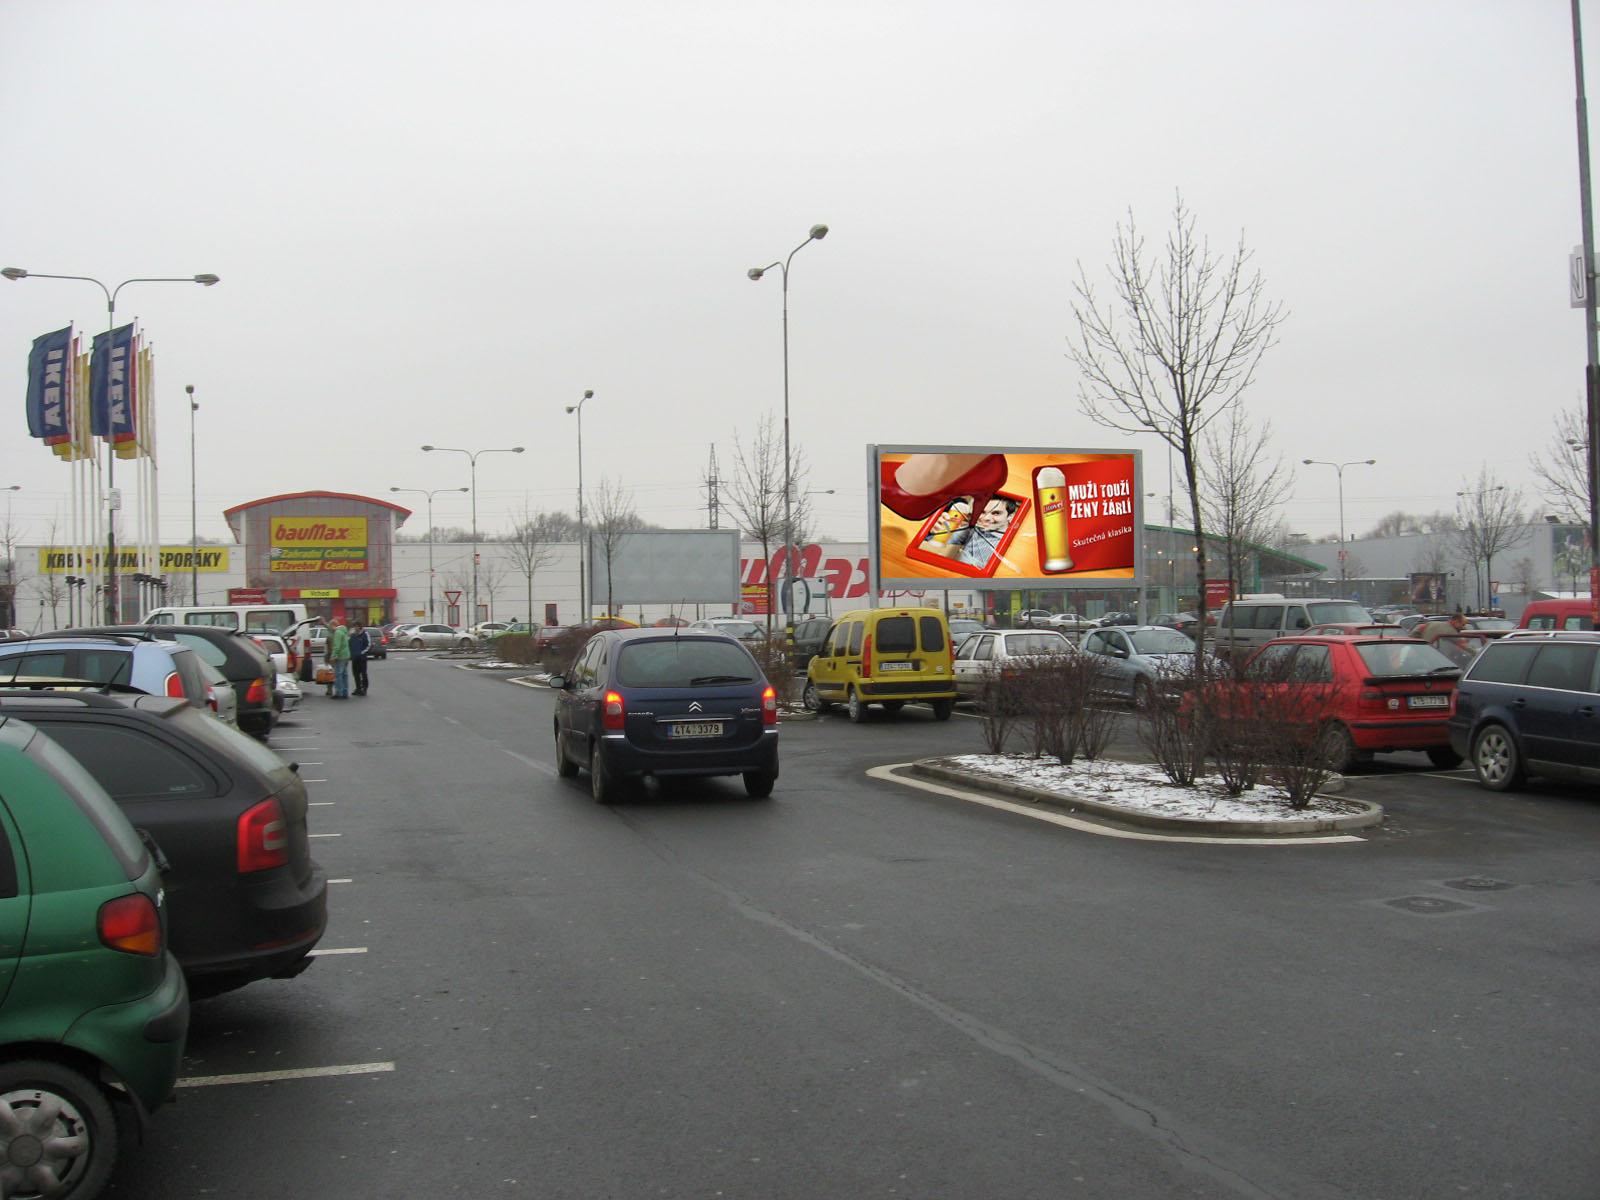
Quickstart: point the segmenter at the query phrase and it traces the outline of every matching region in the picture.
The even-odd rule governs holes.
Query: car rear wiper
[[[725,683],[747,683],[754,682],[750,677],[739,675],[708,675],[690,679],[690,685],[695,686]]]

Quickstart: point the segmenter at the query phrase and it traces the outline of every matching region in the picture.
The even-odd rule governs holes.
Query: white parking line
[[[1110,828],[1046,809],[1019,804],[980,792],[963,790],[930,781],[894,774],[896,770],[912,764],[902,763],[872,768],[866,772],[872,777],[982,805],[1096,835],[1133,840],[1220,845],[1271,846],[1293,846],[1361,842],[1366,839],[1350,835],[1270,837],[1176,835]]]
[[[343,833],[310,833],[307,837],[314,838],[334,838],[341,837]]]
[[[318,947],[308,952],[308,956],[325,956],[342,955],[363,954],[367,953],[367,948],[363,947],[333,948],[322,948]]]
[[[181,1078],[175,1082],[177,1087],[188,1088],[247,1083],[270,1082],[310,1078],[347,1076],[361,1074],[391,1072],[396,1071],[396,1064],[391,1061],[308,1068],[223,1075]]]
[[[335,878],[327,880],[330,885],[335,884],[345,884],[352,883],[354,879],[348,878]]]

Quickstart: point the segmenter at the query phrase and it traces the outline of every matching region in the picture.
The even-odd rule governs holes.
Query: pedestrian
[[[325,658],[334,671],[334,680],[332,698],[349,698],[350,684],[349,676],[351,659],[350,636],[342,620],[334,620],[328,631]]]
[[[371,647],[370,636],[361,622],[354,622],[349,640],[349,647],[351,658],[351,668],[354,685],[354,695],[365,696],[368,690],[368,655]]]

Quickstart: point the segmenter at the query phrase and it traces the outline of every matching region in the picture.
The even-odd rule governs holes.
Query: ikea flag
[[[29,436],[58,442],[71,436],[68,408],[70,393],[68,378],[72,331],[70,327],[35,338],[30,354],[26,404]]]
[[[116,442],[130,440],[135,436],[133,373],[133,327],[132,323],[108,333],[97,334],[94,339],[91,361],[91,434]]]

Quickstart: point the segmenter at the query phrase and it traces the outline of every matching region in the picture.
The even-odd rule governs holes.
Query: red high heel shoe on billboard
[[[974,512],[980,511],[987,502],[1004,484],[1009,474],[1004,454],[995,453],[985,457],[959,476],[926,492],[910,492],[900,487],[895,476],[904,463],[880,463],[880,498],[882,503],[898,515],[908,520],[923,520],[958,496],[972,496]]]

